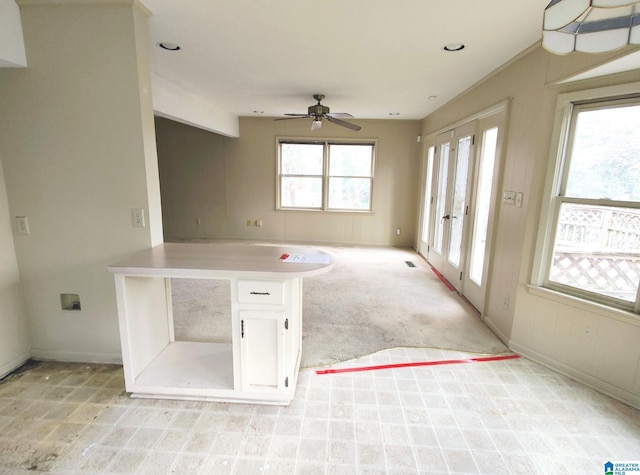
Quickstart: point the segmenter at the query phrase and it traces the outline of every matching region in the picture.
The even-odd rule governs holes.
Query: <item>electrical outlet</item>
[[[145,223],[144,210],[142,209],[132,209],[132,216],[133,226],[136,227],[144,228],[145,227]]]
[[[195,220],[195,224],[198,225],[202,224],[201,223],[201,222],[200,218],[196,218]]]
[[[400,235],[401,234],[401,230],[400,228],[396,228],[396,235]]]
[[[262,227],[262,220],[256,220],[254,224],[255,224],[256,227]]]
[[[26,216],[16,216],[17,232],[20,234],[26,234],[26,235],[30,234],[28,219]]]

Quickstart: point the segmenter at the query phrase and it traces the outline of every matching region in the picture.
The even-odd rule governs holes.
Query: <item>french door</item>
[[[464,256],[463,247],[465,237],[463,232],[468,208],[467,203],[469,166],[473,148],[474,123],[438,135],[436,148],[437,164],[433,221],[434,230],[433,243],[430,247],[428,259],[445,278],[459,291],[461,282],[460,274]]]
[[[506,113],[502,110],[496,113],[469,122],[437,136],[433,147],[429,147],[426,167],[421,234],[419,241],[419,252],[426,256],[431,265],[461,294],[482,313],[486,294],[492,220],[497,198],[496,186],[499,168],[500,143]]]

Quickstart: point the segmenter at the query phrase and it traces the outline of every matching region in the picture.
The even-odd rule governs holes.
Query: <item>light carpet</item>
[[[436,348],[486,354],[502,353],[508,350],[479,318],[476,311],[455,292],[450,291],[435,275],[426,261],[412,250],[403,248],[328,246],[312,246],[334,255],[336,264],[330,272],[304,279],[302,349],[302,368],[317,367],[362,357],[390,348]],[[231,342],[230,287],[228,281],[209,280],[174,279],[172,285],[175,332],[177,340]],[[407,266],[407,261],[413,263],[415,267]]]

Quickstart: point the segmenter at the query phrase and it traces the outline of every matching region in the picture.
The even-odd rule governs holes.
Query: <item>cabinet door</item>
[[[285,311],[257,310],[239,310],[241,342],[240,347],[241,352],[242,386],[243,391],[283,391],[287,385],[285,374]]]

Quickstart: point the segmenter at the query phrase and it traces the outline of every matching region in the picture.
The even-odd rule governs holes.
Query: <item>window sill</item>
[[[287,213],[291,212],[298,213],[317,213],[329,215],[340,214],[371,215],[375,215],[375,212],[368,210],[332,210],[316,209],[294,208],[276,208],[275,212],[283,212]]]
[[[528,293],[532,295],[554,301],[562,304],[571,306],[579,309],[640,327],[640,315],[634,313],[630,311],[619,309],[603,304],[594,302],[581,298],[546,288],[529,284],[527,288]]]

